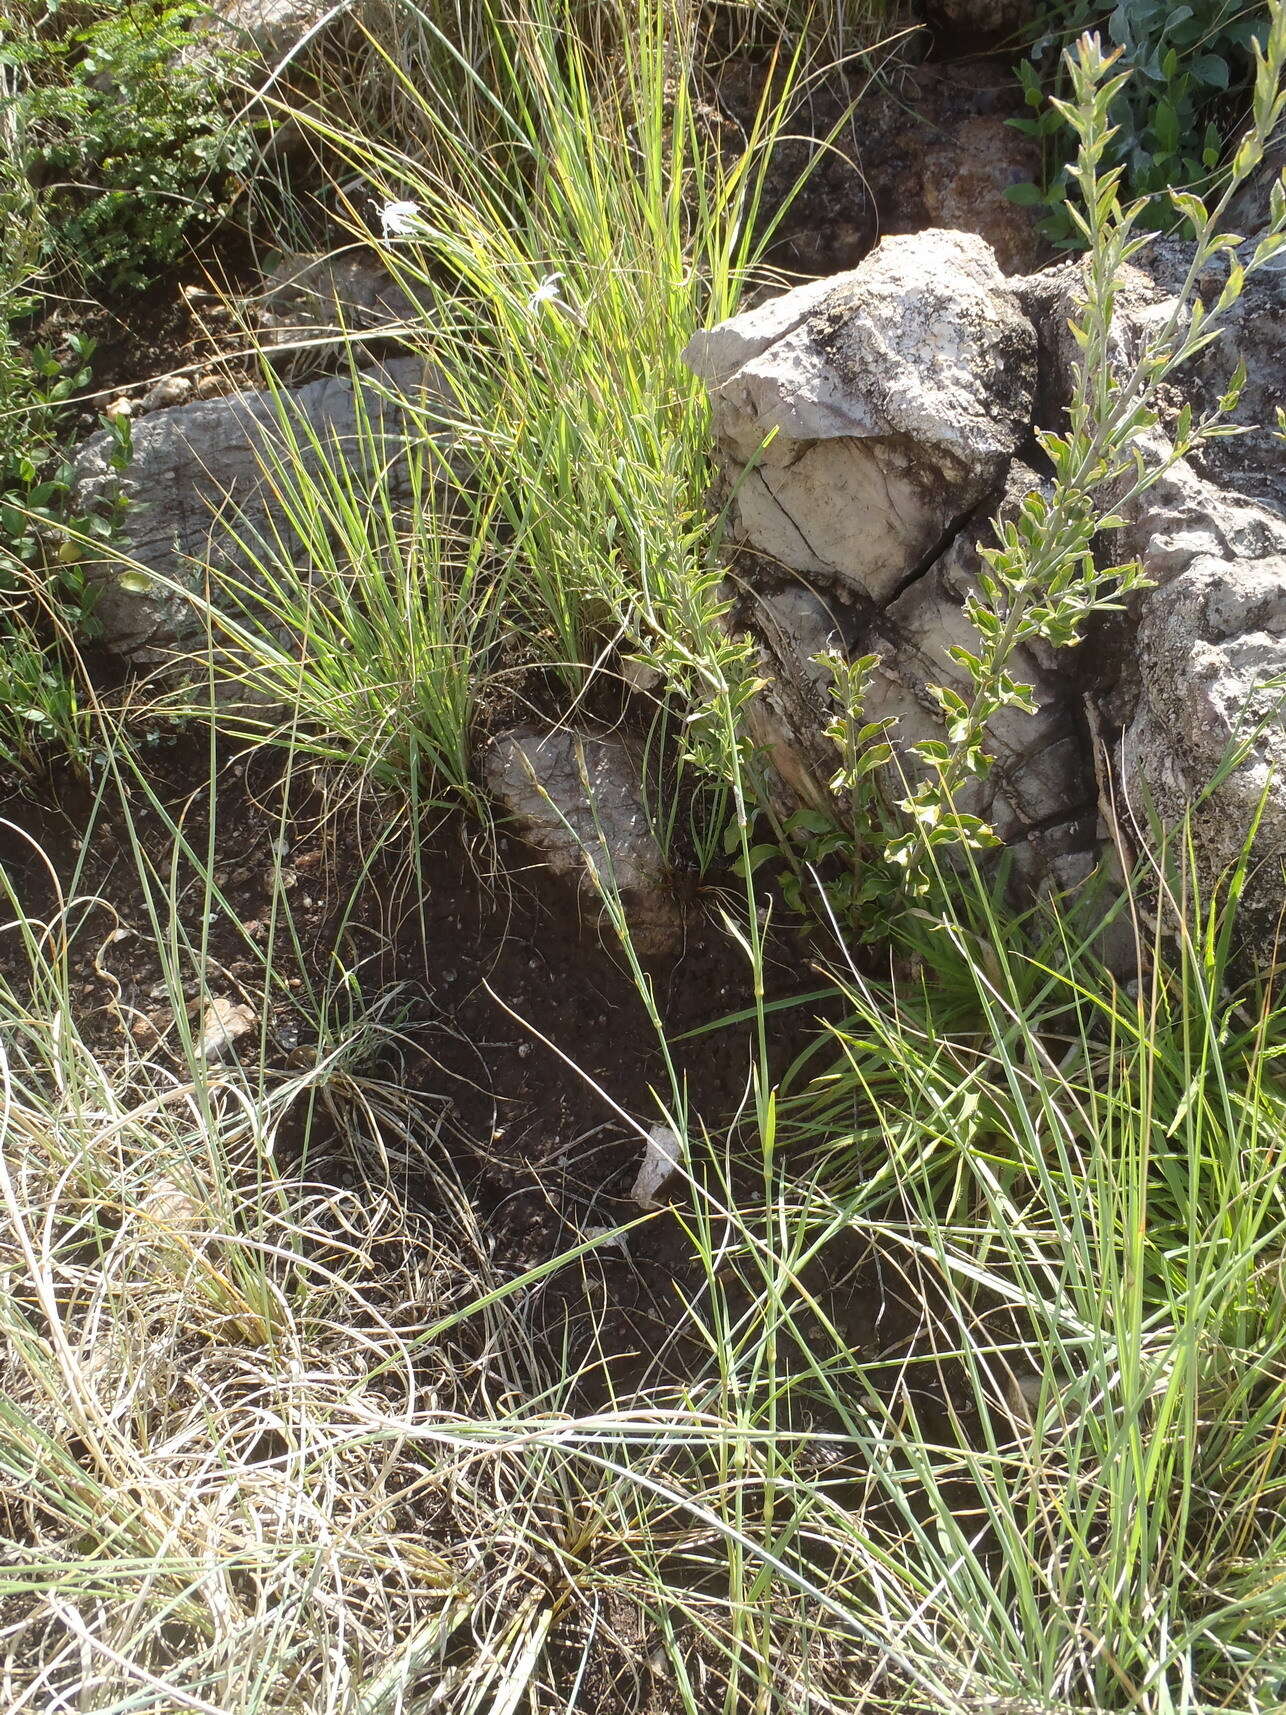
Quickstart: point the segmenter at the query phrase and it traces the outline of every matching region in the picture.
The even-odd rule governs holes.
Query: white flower
[[[534,312],[542,303],[557,303],[560,298],[561,282],[564,276],[559,272],[554,272],[544,277],[539,286],[527,298],[525,307],[528,312]]]
[[[419,204],[411,200],[389,202],[381,208],[379,217],[384,239],[416,236],[421,229]]]
[[[551,305],[559,314],[582,329],[586,326],[586,319],[583,313],[564,299],[561,294],[561,283],[564,276],[559,272],[553,272],[544,277],[537,288],[526,298],[525,307],[528,314],[534,314],[545,304]]]

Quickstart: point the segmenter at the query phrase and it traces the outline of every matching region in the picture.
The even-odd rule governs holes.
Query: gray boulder
[[[134,427],[131,461],[122,472],[113,468],[114,440],[106,430],[88,439],[75,460],[70,504],[73,514],[108,512],[124,501],[113,555],[90,567],[103,645],[144,669],[170,665],[205,649],[208,633],[204,602],[226,600],[210,570],[242,583],[252,595],[262,567],[307,566],[308,548],[291,528],[286,500],[292,479],[276,474],[287,447],[298,470],[316,473],[325,463],[397,485],[409,437],[423,435],[424,412],[441,425],[441,406],[428,365],[408,356],[352,376],[328,376],[292,392],[250,391],[153,411]]]
[[[759,638],[768,686],[749,707],[747,723],[771,764],[777,792],[813,805],[835,763],[822,734],[831,708],[810,658],[822,647],[880,656],[864,718],[895,721],[896,774],[915,778],[914,742],[944,736],[932,686],[968,687],[948,649],[977,644],[964,609],[992,523],[1041,480],[1021,461],[1036,426],[1062,426],[1078,352],[1069,330],[1083,284],[1078,262],[1005,283],[979,241],[951,231],[887,241],[858,269],[774,299],[692,341],[687,359],[709,386],[720,461],[737,499],[732,517],[743,624]],[[1013,662],[1014,675],[1035,687],[1038,714],[1005,713],[991,734],[996,768],[965,791],[963,805],[994,824],[1028,887],[1069,885],[1110,856],[1110,822],[1136,847],[1147,844],[1153,813],[1172,823],[1192,809],[1204,885],[1211,886],[1258,822],[1250,903],[1268,922],[1282,906],[1286,845],[1286,453],[1271,429],[1276,402],[1286,394],[1286,270],[1257,273],[1218,338],[1177,378],[1144,450],[1163,475],[1125,510],[1126,528],[1103,540],[1105,564],[1137,556],[1151,582],[1074,652],[1036,646]],[[1148,334],[1171,319],[1191,247],[1159,240],[1122,279],[1113,331],[1115,364],[1132,363]],[[1250,374],[1235,421],[1248,431],[1176,461],[1167,432],[1186,397],[1197,415],[1215,406],[1239,358]],[[1223,264],[1201,288],[1218,295]]]
[[[315,353],[345,361],[344,336],[371,334],[400,327],[412,329],[424,321],[424,310],[366,248],[357,247],[333,253],[288,253],[278,256],[267,268],[258,306],[258,319],[265,345],[295,348],[298,360],[307,360],[309,341]]]
[[[1117,745],[1117,772],[1140,841],[1150,812],[1173,825],[1192,807],[1199,874],[1207,887],[1239,858],[1256,823],[1254,858],[1244,902],[1270,935],[1286,901],[1286,566],[1281,553],[1265,559],[1231,560],[1204,555],[1150,596],[1143,610],[1136,641],[1139,688],[1133,713]]]
[[[1266,942],[1286,898],[1286,723],[1283,718],[1286,655],[1286,450],[1273,432],[1276,406],[1286,392],[1286,275],[1267,269],[1254,275],[1213,341],[1186,368],[1167,415],[1149,439],[1148,456],[1159,463],[1172,453],[1165,431],[1184,397],[1199,411],[1213,407],[1240,361],[1248,377],[1232,421],[1243,432],[1205,444],[1190,459],[1178,460],[1126,511],[1130,522],[1111,550],[1137,556],[1154,587],[1132,600],[1128,614],[1104,633],[1120,671],[1098,687],[1098,701],[1116,732],[1115,771],[1134,844],[1147,847],[1153,818],[1174,826],[1191,809],[1200,883],[1209,892],[1255,830],[1254,861],[1242,904],[1246,920],[1261,925]],[[1127,288],[1122,318],[1127,334],[1174,311],[1174,295],[1187,272],[1190,249],[1168,240],[1143,253],[1139,281]],[[1202,284],[1203,296],[1217,295],[1225,276],[1221,263]]]
[[[324,0],[213,0],[209,29],[219,42],[245,54],[269,69],[276,67],[315,31],[324,28],[329,13],[334,15],[335,7]]]
[[[1036,339],[984,241],[971,234],[937,232],[887,239],[854,271],[796,289],[691,340],[684,358],[710,389],[715,431],[733,495],[733,535],[793,572],[831,579],[880,604],[938,552],[1000,479],[1031,424],[1036,374]]]

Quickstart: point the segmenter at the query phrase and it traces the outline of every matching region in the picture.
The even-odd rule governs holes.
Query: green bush
[[[1224,160],[1226,138],[1237,130],[1253,83],[1255,42],[1262,44],[1267,34],[1267,7],[1238,0],[1195,0],[1179,5],[1170,0],[1121,0],[1112,8],[1092,0],[1044,0],[1037,10],[1037,39],[1018,72],[1033,116],[1011,120],[1015,127],[1043,141],[1045,156],[1043,183],[1020,185],[1009,193],[1013,200],[1045,209],[1042,230],[1059,245],[1078,246],[1083,242],[1068,214],[1069,170],[1076,140],[1065,116],[1047,101],[1050,90],[1065,98],[1069,92],[1062,50],[1072,36],[1091,29],[1101,32],[1105,49],[1120,49],[1120,68],[1132,74],[1112,105],[1111,122],[1116,128],[1104,165],[1124,168],[1126,195],[1156,197],[1146,223],[1164,231],[1175,224],[1175,210],[1161,193],[1170,188],[1201,189],[1209,184]]]
[[[92,593],[77,551],[68,545],[61,526],[70,483],[63,417],[69,399],[89,382],[93,343],[73,335],[62,360],[42,345],[25,350],[12,333],[9,318],[29,301],[19,292],[5,292],[0,281],[0,766],[23,769],[38,765],[48,744],[55,743],[75,758],[82,752],[84,699],[79,686],[74,638],[93,636]],[[109,533],[113,520],[75,520],[78,529]]]
[[[226,216],[249,156],[249,132],[227,120],[220,103],[232,69],[232,57],[211,38],[193,51],[207,10],[187,1],[137,0],[123,6],[98,0],[69,27],[55,0],[44,9],[18,6],[0,43],[0,58],[18,74],[6,99],[20,130],[26,168],[42,190],[51,265],[68,267],[85,280],[115,290],[142,287],[179,258],[187,242]]]

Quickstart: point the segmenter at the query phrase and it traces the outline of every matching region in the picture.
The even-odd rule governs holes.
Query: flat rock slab
[[[417,325],[425,320],[425,310],[363,246],[331,253],[289,253],[278,256],[266,270],[257,319],[268,345],[289,345],[313,337],[338,333],[377,330],[403,324]]]

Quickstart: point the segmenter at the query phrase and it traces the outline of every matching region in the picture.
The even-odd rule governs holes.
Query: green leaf
[[[1046,201],[1045,195],[1037,185],[1029,181],[1006,187],[1003,194],[1006,200],[1019,206],[1030,207],[1043,206]]]
[[[1196,195],[1171,189],[1168,193],[1171,202],[1180,216],[1189,221],[1195,232],[1205,223],[1207,211],[1201,199]]]
[[[1225,91],[1229,87],[1230,77],[1229,67],[1226,60],[1216,54],[1204,54],[1191,61],[1188,68],[1192,76],[1209,87]]]
[[[1158,102],[1154,113],[1152,130],[1157,142],[1158,153],[1168,156],[1177,154],[1180,143],[1180,128],[1178,114],[1174,104],[1166,98]]]
[[[1247,370],[1243,359],[1239,359],[1237,366],[1226,390],[1219,400],[1219,414],[1227,414],[1235,410],[1240,399],[1247,377]]]

